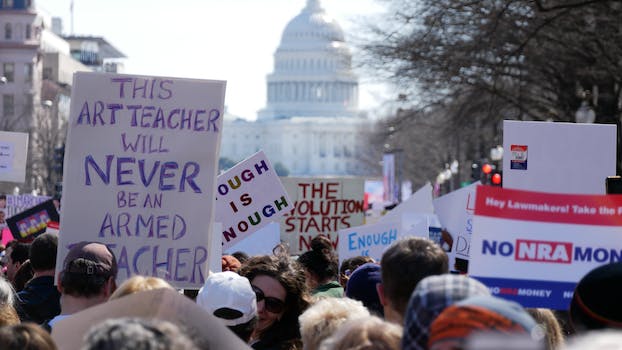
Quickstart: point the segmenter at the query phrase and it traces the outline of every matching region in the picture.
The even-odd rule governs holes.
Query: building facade
[[[256,122],[226,116],[220,156],[237,162],[242,160],[260,149],[264,150],[273,164],[280,163],[288,170],[290,175],[305,176],[338,175],[366,175],[370,170],[358,160],[365,147],[365,134],[369,131],[370,121],[362,116],[358,108],[358,78],[352,70],[352,55],[343,31],[337,22],[328,15],[318,0],[307,0],[306,7],[286,25],[275,54],[273,72],[267,76],[267,90],[266,107],[259,111]]]

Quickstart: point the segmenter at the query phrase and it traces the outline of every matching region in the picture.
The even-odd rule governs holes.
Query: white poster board
[[[290,210],[292,206],[287,193],[274,169],[263,151],[259,151],[226,172],[217,177],[216,221],[222,222],[222,236],[223,250],[227,250],[232,246],[254,234],[269,223],[279,219],[285,213]]]
[[[338,253],[340,263],[346,259],[357,256],[368,256],[379,262],[385,250],[394,242],[403,236],[402,226],[401,221],[397,220],[392,222],[386,222],[343,229],[338,232],[339,236]]]
[[[61,270],[64,257],[72,244],[82,241],[97,241],[107,244],[116,255],[118,262],[118,283],[135,274],[160,277],[179,288],[198,288],[203,285],[206,274],[213,218],[217,164],[222,129],[225,87],[225,81],[213,81],[79,72],[74,75],[64,167],[63,197],[57,268]]]
[[[430,183],[427,183],[418,190],[410,197],[405,201],[401,203],[382,217],[380,218],[379,222],[386,222],[398,220],[401,218],[404,213],[409,213],[434,214],[434,208],[432,203],[433,197],[432,193],[433,189]]]
[[[450,271],[455,271],[466,272],[470,255],[470,249],[471,239],[473,232],[473,218],[475,207],[475,202],[476,190],[478,182],[436,198],[433,202],[436,214],[440,221],[441,226],[451,237],[452,242],[450,251],[448,253]]]
[[[622,195],[572,195],[502,189],[489,186],[478,186],[475,213],[473,224],[474,232],[472,239],[469,275],[480,280],[488,286],[494,295],[516,301],[525,307],[540,307],[567,310],[576,284],[588,272],[601,265],[622,261]]]
[[[588,124],[509,121],[505,120],[504,124],[503,141],[504,154],[503,161],[503,187],[507,188],[556,193],[605,194],[605,177],[616,175],[616,124]]]
[[[0,131],[0,181],[20,183],[25,182],[26,168],[26,164],[28,149],[28,139],[29,137],[27,133],[16,132]]]
[[[272,222],[263,227],[247,238],[233,245],[226,250],[225,251],[226,254],[231,254],[238,251],[244,252],[250,256],[261,255],[272,255],[275,247],[280,244],[280,223]]]
[[[364,225],[364,178],[307,178],[285,177],[281,180],[293,203],[292,209],[281,219],[281,240],[289,245],[289,253],[294,255],[303,253],[309,250],[311,240],[320,233],[329,238],[336,250],[338,243],[338,233],[340,229]]]

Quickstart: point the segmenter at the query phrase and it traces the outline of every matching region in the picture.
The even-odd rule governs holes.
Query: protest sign
[[[55,323],[51,335],[58,349],[69,350],[77,350],[85,348],[85,336],[92,327],[104,321],[126,317],[168,321],[182,328],[192,339],[199,349],[251,349],[219,320],[187,297],[171,289],[164,288],[139,292],[93,306],[72,315]]]
[[[27,153],[28,149],[28,133],[0,131],[0,181],[21,183],[25,182]]]
[[[485,283],[495,295],[519,302],[525,307],[541,307],[564,310],[568,307],[576,284],[588,272],[599,265],[622,261],[622,196],[610,195],[569,195],[504,189],[478,185],[470,255],[469,274]]]
[[[380,218],[379,222],[385,222],[399,220],[404,213],[411,213],[434,214],[434,208],[432,202],[432,187],[429,182],[418,190],[410,197],[405,201],[401,203],[382,217]]]
[[[30,241],[40,234],[45,233],[49,222],[59,222],[59,215],[51,199],[47,201],[42,203],[15,215],[7,219],[7,225],[10,230],[13,237],[19,240],[25,240]]]
[[[38,196],[30,194],[25,194],[21,195],[6,195],[6,206],[5,210],[8,218],[10,217],[42,203],[51,199],[51,197],[47,196]]]
[[[453,242],[448,252],[450,270],[466,273],[468,264],[470,247],[473,230],[473,219],[475,204],[476,188],[479,182],[449,193],[433,200],[436,215],[438,216],[442,228],[450,235]]]
[[[213,219],[217,164],[222,127],[225,81],[213,81],[79,72],[74,75],[67,142],[64,162],[63,205],[57,261],[57,269],[62,268],[62,263],[70,245],[80,241],[96,241],[104,243],[115,253],[118,261],[118,282],[136,274],[161,277],[179,288],[197,288],[203,285],[206,273]]]
[[[281,240],[289,245],[289,254],[300,254],[310,249],[310,241],[319,234],[323,234],[329,238],[336,250],[338,242],[338,229],[347,228],[362,225],[364,220],[364,180],[360,178],[305,178],[283,177],[282,181],[292,201],[292,209],[281,220]]]
[[[507,188],[557,193],[592,194],[605,194],[605,178],[616,174],[616,124],[597,124],[505,121],[503,126],[504,153],[503,162],[503,187]]]
[[[262,150],[247,159],[239,163],[228,171],[218,176],[217,183],[216,220],[222,223],[222,242],[224,250],[249,237],[272,221],[277,219],[292,208],[287,193],[274,169]]]
[[[340,263],[344,260],[356,256],[369,256],[379,262],[384,252],[393,242],[402,237],[402,225],[400,221],[393,221],[344,229],[338,230],[339,237],[338,252]]]
[[[224,250],[226,254],[231,254],[240,251],[252,256],[257,255],[269,255],[273,254],[273,250],[280,242],[280,223],[272,222],[263,227],[247,238],[229,247],[228,249]]]

